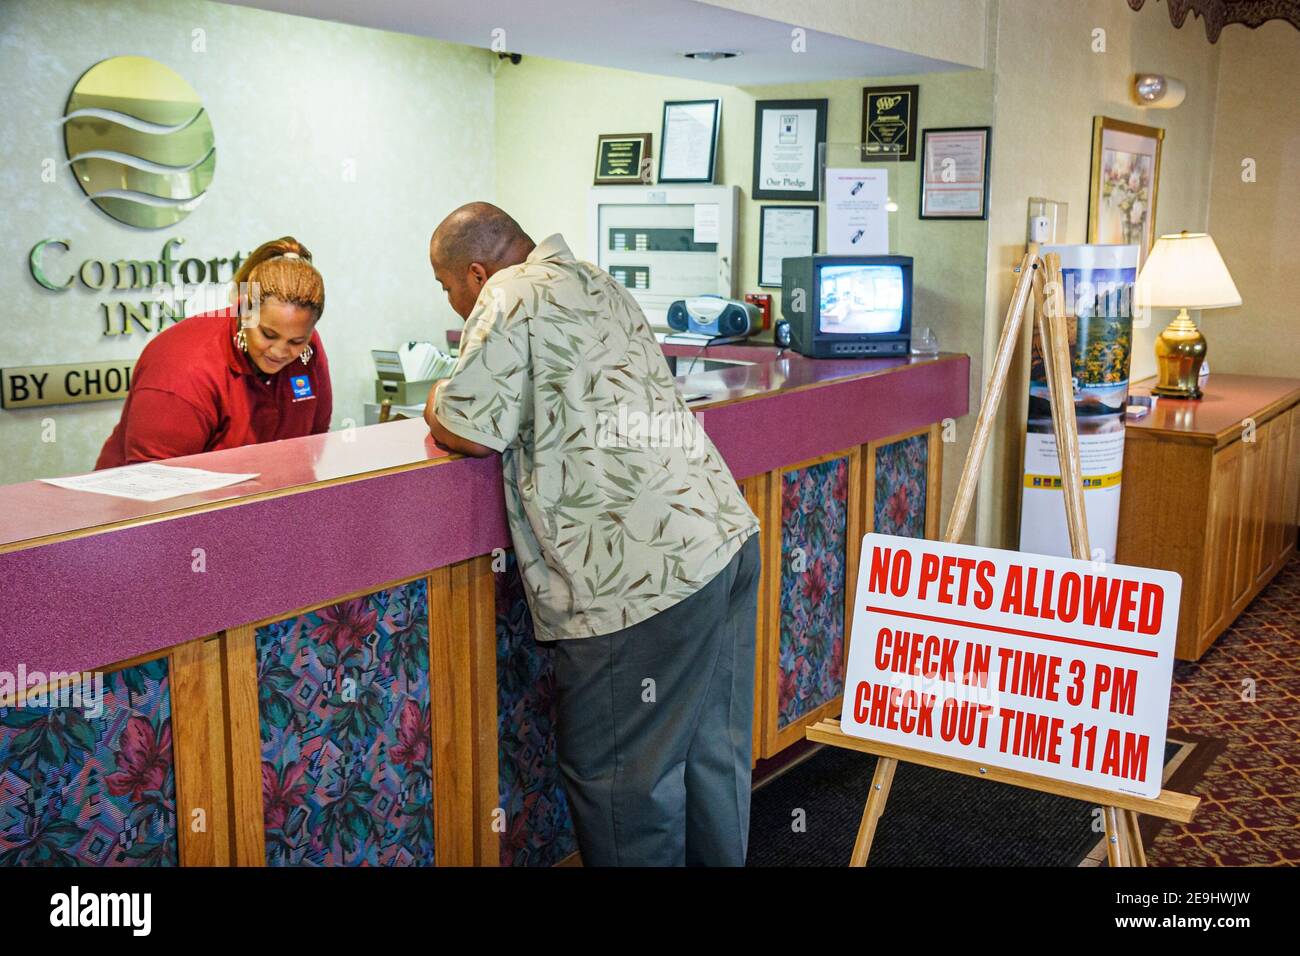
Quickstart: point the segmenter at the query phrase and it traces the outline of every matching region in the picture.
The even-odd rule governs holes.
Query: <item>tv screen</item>
[[[827,265],[820,268],[819,331],[823,333],[854,334],[898,332],[902,326],[904,310],[904,269],[898,265]]]

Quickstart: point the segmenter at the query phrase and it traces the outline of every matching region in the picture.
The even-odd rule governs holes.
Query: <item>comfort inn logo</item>
[[[113,218],[135,227],[156,228],[175,225],[199,205],[212,179],[216,162],[215,141],[211,122],[195,91],[181,76],[162,64],[141,56],[118,56],[98,62],[79,79],[69,98],[63,123],[68,160],[79,184],[94,204]]]

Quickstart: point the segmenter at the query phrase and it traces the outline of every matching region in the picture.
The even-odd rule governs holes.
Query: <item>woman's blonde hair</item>
[[[233,293],[239,300],[247,296],[247,309],[256,309],[264,299],[273,298],[286,303],[313,310],[318,319],[323,312],[325,299],[323,278],[312,264],[310,251],[293,237],[287,236],[262,244],[244,260],[234,277]]]

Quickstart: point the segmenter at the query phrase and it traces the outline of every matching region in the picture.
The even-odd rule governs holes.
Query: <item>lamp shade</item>
[[[1183,232],[1162,236],[1157,240],[1138,277],[1135,290],[1137,302],[1142,307],[1209,309],[1241,305],[1242,300],[1213,240],[1208,234]]]

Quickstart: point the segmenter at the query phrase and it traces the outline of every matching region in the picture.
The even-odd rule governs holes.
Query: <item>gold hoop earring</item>
[[[306,366],[314,354],[311,346],[308,344],[300,354],[300,361]]]
[[[234,343],[237,350],[247,353],[248,349],[246,331],[241,328],[234,337]]]

